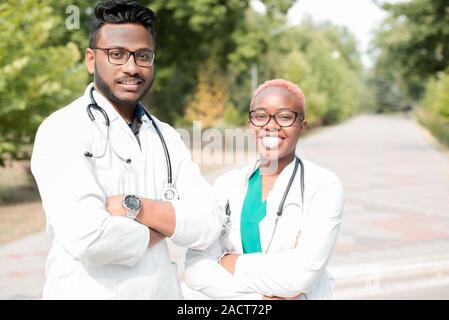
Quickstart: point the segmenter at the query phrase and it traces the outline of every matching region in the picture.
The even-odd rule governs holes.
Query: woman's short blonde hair
[[[298,105],[302,111],[303,118],[305,118],[306,108],[306,103],[305,96],[302,90],[295,84],[290,81],[283,79],[274,79],[266,81],[257,88],[253,93],[251,101],[250,106],[253,106],[254,101],[258,94],[264,90],[271,87],[277,87],[285,89],[292,93],[296,97]]]

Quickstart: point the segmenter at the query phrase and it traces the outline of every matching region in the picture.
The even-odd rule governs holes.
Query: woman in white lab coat
[[[305,115],[306,105],[304,94],[297,86],[286,80],[278,79],[265,82],[254,92],[249,111],[250,126],[257,139],[260,160],[246,167],[229,172],[218,178],[214,184],[215,193],[223,209],[224,228],[220,238],[205,251],[189,249],[186,255],[186,283],[190,288],[215,299],[333,299],[334,282],[326,268],[336,241],[342,217],[343,203],[343,190],[341,182],[334,173],[295,155],[296,146],[306,127]]]

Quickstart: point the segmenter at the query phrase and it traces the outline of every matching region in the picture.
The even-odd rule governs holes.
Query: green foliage
[[[380,111],[409,108],[417,104],[419,100],[421,106],[416,111],[417,118],[423,124],[439,139],[449,146],[449,2],[445,0],[410,0],[412,1],[382,5],[391,14],[385,21],[383,27],[377,32],[375,44],[380,48],[376,51],[377,61],[374,71],[373,82],[375,86]]]
[[[357,42],[353,35],[349,31],[346,27],[340,27],[333,25],[329,23],[324,23],[319,28],[323,35],[332,46],[332,47],[337,54],[338,51],[338,57],[344,60],[346,65],[351,69],[358,73],[360,73],[364,70],[360,58],[360,53],[357,47]]]
[[[316,81],[317,85],[316,92],[327,96],[326,106],[324,112],[321,116],[322,123],[326,124],[340,121],[355,113],[358,109],[360,101],[361,79],[352,71],[344,60],[340,60],[341,56],[333,55],[334,49],[324,40],[317,39],[306,49],[306,55],[311,66],[312,72],[317,79]]]
[[[236,50],[236,44],[233,37],[235,31],[241,29],[245,22],[245,13],[249,1],[232,0],[228,1],[212,0],[157,0],[150,3],[150,7],[157,12],[158,17],[157,34],[157,49],[155,81],[152,91],[150,101],[152,110],[162,119],[173,123],[175,119],[184,116],[185,107],[196,86],[197,70],[211,54],[216,56],[222,73],[226,73],[229,62],[229,55]]]
[[[266,14],[268,18],[267,20],[272,21],[276,19],[284,19],[287,13],[290,8],[296,1],[294,0],[262,0],[264,1],[260,1],[265,5],[266,9]]]
[[[100,1],[84,0],[51,0],[50,2],[54,15],[63,19],[64,27],[53,29],[48,42],[49,45],[55,45],[64,44],[68,42],[74,42],[78,46],[80,53],[84,53],[84,49],[88,47],[88,22],[95,7],[95,4]],[[75,14],[79,14],[79,26],[75,25],[72,25],[72,15],[74,7],[78,10]]]
[[[251,66],[258,65],[259,83],[269,79],[281,77],[292,80],[304,90],[308,103],[308,120],[313,126],[342,120],[358,111],[363,104],[370,100],[362,76],[362,67],[354,38],[347,30],[327,24],[318,26],[310,24],[297,27],[287,27],[286,13],[295,0],[263,0],[267,8],[265,16],[250,9],[249,0],[142,0],[138,2],[151,7],[158,15],[157,30],[157,51],[155,69],[155,81],[152,89],[144,101],[160,119],[176,125],[188,125],[194,117],[186,115],[194,100],[202,111],[219,106],[219,111],[212,114],[210,125],[222,114],[222,125],[245,125],[247,121],[247,112],[251,96]],[[37,127],[46,116],[81,95],[89,78],[83,63],[83,53],[88,44],[87,22],[97,1],[83,0],[40,0],[9,0],[0,4],[0,33],[7,36],[0,43],[0,159],[10,156],[20,158],[27,156]],[[66,27],[69,17],[67,7],[75,4],[80,11],[80,28],[72,30]],[[210,57],[214,57],[214,70],[205,72]],[[216,103],[220,95],[223,101]],[[212,91],[221,93],[209,95]]]
[[[449,66],[449,2],[445,0],[412,0],[410,1],[382,5],[390,13],[377,32],[375,37],[373,54],[376,58],[376,63],[371,78],[376,94],[378,106],[377,111],[410,109],[422,97],[426,80],[435,76],[437,72],[444,70]]]
[[[223,121],[226,127],[233,127],[231,126],[241,127],[247,125],[248,121],[248,117],[247,112],[242,112],[237,109],[235,105],[229,103],[225,109],[225,110],[223,118]]]
[[[396,42],[392,43],[390,48],[392,58],[401,62],[405,75],[408,77],[415,75],[425,79],[445,69],[449,64],[449,2],[446,0],[413,0],[404,3],[388,4],[384,4],[383,8],[390,12],[396,25],[404,30],[404,36]]]
[[[426,88],[426,93],[423,99],[422,103],[425,108],[430,112],[440,117],[442,121],[449,125],[449,72],[444,73],[440,73],[437,79],[432,79],[428,81]]]
[[[223,115],[225,107],[228,102],[228,91],[225,79],[221,74],[215,58],[216,57],[210,56],[204,65],[199,67],[198,74],[197,86],[193,97],[186,107],[186,118],[191,121],[200,121],[203,128],[208,128],[214,125]]]
[[[438,140],[444,144],[449,147],[449,124],[448,120],[430,110],[426,106],[415,109],[415,114],[419,122],[425,126]]]
[[[72,1],[68,0],[47,0],[36,2],[15,0],[1,4],[1,34],[12,35],[0,43],[1,78],[0,85],[2,131],[0,141],[0,149],[2,156],[8,153],[15,158],[21,157],[20,151],[21,147],[31,142],[37,126],[45,116],[67,103],[80,94],[87,81],[87,74],[81,61],[81,56],[88,43],[87,21],[93,10],[95,2],[85,0]],[[244,29],[248,1],[232,0],[224,2],[217,0],[157,0],[139,2],[149,5],[158,15],[157,55],[154,86],[146,102],[150,104],[152,111],[163,120],[173,123],[184,115],[186,105],[195,89],[198,70],[205,60],[211,55],[218,57],[219,73],[225,74],[229,63],[229,55],[236,51],[235,32]],[[65,21],[68,17],[67,6],[75,4],[80,10],[80,29],[70,30],[65,27]]]
[[[287,30],[272,40],[272,47],[261,61],[260,71],[262,80],[277,78],[285,78],[297,84],[305,92],[307,104],[307,119],[311,126],[338,122],[358,112],[362,104],[362,99],[368,95],[361,73],[361,63],[354,39],[346,30],[328,25],[315,25],[309,24]]]
[[[15,35],[4,37],[0,43],[0,126],[1,130],[0,139],[0,165],[6,157],[21,158],[29,155],[27,146],[31,143],[38,125],[53,111],[62,106],[79,94],[83,88],[86,80],[86,74],[80,61],[81,57],[77,45],[72,42],[56,45],[49,45],[52,33],[64,27],[63,19],[55,15],[50,0],[37,1],[27,0],[20,1],[10,1],[0,4],[0,34],[5,35]]]
[[[321,91],[319,89],[319,76],[313,72],[313,70],[306,56],[298,50],[294,50],[287,55],[283,64],[282,65],[282,74],[279,74],[279,77],[283,76],[287,79],[297,84],[304,92],[306,96],[306,103],[307,107],[306,116],[309,125],[312,126],[320,124],[322,119],[325,115],[329,99],[327,92]]]

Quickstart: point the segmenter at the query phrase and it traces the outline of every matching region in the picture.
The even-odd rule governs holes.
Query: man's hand
[[[122,195],[114,195],[116,196],[111,196],[107,198],[106,205],[106,210],[113,216],[122,216],[126,217],[126,210],[123,206],[122,203],[124,196]],[[165,239],[165,235],[164,235],[157,231],[153,229],[149,228],[150,232],[150,241],[149,246],[151,247],[155,245],[164,239]]]
[[[227,254],[220,259],[220,263],[222,267],[232,274],[234,274],[235,264],[239,256],[239,254]]]
[[[117,195],[113,196],[107,197],[106,202],[106,210],[113,216],[126,216],[126,211],[122,204],[124,196],[122,195]]]
[[[173,205],[169,202],[149,199],[145,198],[140,198],[142,206],[140,212],[136,217],[136,221],[149,227],[154,230],[159,232],[164,235],[169,237],[174,234],[176,225],[176,216]],[[123,201],[124,195],[115,195],[106,198],[106,210],[113,216],[121,216],[126,217],[127,213],[122,203]]]

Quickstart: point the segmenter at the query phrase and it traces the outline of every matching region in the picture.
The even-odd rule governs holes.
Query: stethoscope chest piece
[[[170,186],[164,191],[163,196],[164,200],[168,201],[176,199],[178,197],[176,189],[171,186]]]

